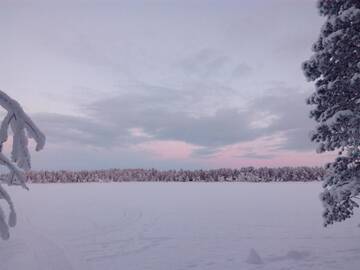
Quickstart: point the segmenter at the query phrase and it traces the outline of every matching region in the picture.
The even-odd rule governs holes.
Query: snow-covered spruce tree
[[[326,174],[323,180],[324,190],[321,195],[324,207],[324,226],[345,220],[353,215],[354,208],[359,207],[356,200],[360,192],[360,0],[319,0],[318,5],[321,15],[325,17],[326,21],[321,30],[320,37],[313,46],[313,57],[302,65],[306,76],[311,81],[315,81],[315,91],[308,99],[308,104],[316,106],[311,110],[310,117],[318,121],[318,126],[311,136],[312,141],[319,143],[318,153],[337,150],[339,154],[335,161],[326,165]]]
[[[36,143],[36,150],[39,151],[45,146],[45,137],[25,112],[24,112],[19,103],[0,90],[0,104],[7,112],[0,126],[0,165],[7,167],[9,171],[9,174],[0,178],[0,198],[6,201],[10,209],[9,217],[6,218],[5,213],[0,205],[0,235],[2,239],[9,239],[9,226],[12,227],[16,225],[16,215],[13,203],[9,195],[3,187],[2,184],[13,185],[20,185],[27,189],[25,182],[25,172],[31,168],[30,155],[28,148],[28,137],[33,138]],[[11,160],[3,154],[3,145],[8,139],[10,130],[12,137],[12,143]]]

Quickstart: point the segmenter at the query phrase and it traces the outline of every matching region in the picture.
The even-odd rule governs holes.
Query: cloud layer
[[[207,114],[197,114],[187,111],[186,104],[180,107],[182,101],[178,91],[152,87],[136,93],[106,98],[83,106],[83,116],[68,116],[59,114],[43,113],[35,115],[35,119],[44,129],[48,136],[50,142],[56,144],[73,143],[87,147],[102,149],[117,147],[149,151],[155,153],[164,152],[161,156],[176,157],[178,152],[181,159],[192,156],[194,158],[204,158],[218,154],[225,148],[232,145],[245,144],[265,137],[274,136],[281,137],[281,142],[274,142],[273,153],[263,153],[258,145],[241,152],[237,157],[245,157],[251,159],[265,159],[276,155],[276,151],[305,151],[313,149],[314,145],[309,142],[308,133],[313,127],[312,121],[307,118],[306,111],[305,99],[308,94],[299,92],[295,89],[285,89],[269,90],[269,94],[254,99],[241,109],[231,108],[223,108]],[[169,91],[165,97],[163,91]],[[195,104],[200,100],[194,99]],[[173,145],[172,149],[166,147]],[[167,149],[171,153],[166,154]]]
[[[6,37],[0,44],[0,87],[19,100],[46,132],[49,144],[46,151],[35,156],[37,167],[64,168],[141,167],[177,168],[222,167],[249,165],[263,166],[320,164],[325,160],[313,154],[313,146],[307,137],[314,124],[307,116],[309,110],[304,101],[311,92],[312,86],[306,83],[300,67],[302,62],[309,57],[312,42],[316,39],[322,22],[318,14],[313,0],[229,1],[202,0],[198,1],[157,0],[121,1],[77,0],[67,1],[17,0],[2,2],[0,10],[0,24],[8,26],[0,28],[1,36]]]

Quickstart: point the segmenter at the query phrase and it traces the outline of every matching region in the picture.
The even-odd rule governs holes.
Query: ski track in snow
[[[169,239],[165,237],[147,237],[143,235],[151,228],[152,224],[143,221],[142,218],[143,215],[141,211],[132,213],[124,211],[122,215],[123,219],[118,224],[109,226],[100,227],[89,233],[83,234],[71,240],[71,245],[78,248],[83,258],[87,261],[95,261],[103,259],[110,259],[113,257],[125,256],[127,255],[140,253],[156,246]]]
[[[267,270],[280,269],[284,270],[335,269],[356,270],[360,264],[360,229],[356,224],[359,214],[350,221],[324,229],[321,225],[321,206],[317,196],[320,189],[320,183],[302,184],[286,183],[276,184],[198,184],[129,183],[121,184],[31,185],[31,192],[25,192],[11,189],[18,210],[19,220],[17,227],[11,231],[11,240],[0,242],[0,270],[113,270],[117,269],[136,270],[188,269],[207,270],[232,269]]]

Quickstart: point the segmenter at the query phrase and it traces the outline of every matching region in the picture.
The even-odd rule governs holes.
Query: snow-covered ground
[[[259,184],[237,183],[120,183],[116,184],[52,184],[30,185],[30,192],[16,188],[8,188],[16,205],[19,218],[17,227],[11,231],[11,239],[7,241],[0,241],[0,270],[91,270],[95,269],[108,270],[166,270],[205,269],[222,270],[270,269],[274,270],[297,269],[332,269],[357,270],[360,266],[360,241],[359,214],[347,222],[326,228],[322,227],[321,206],[317,196],[321,189],[320,183],[275,183]]]

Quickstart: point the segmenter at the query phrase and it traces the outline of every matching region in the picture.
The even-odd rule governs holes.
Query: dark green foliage
[[[321,196],[325,209],[324,216],[326,225],[331,224],[336,221],[341,221],[352,216],[354,207],[359,207],[353,199],[359,194],[360,188],[360,71],[360,0],[319,0],[318,5],[321,15],[326,17],[326,21],[322,27],[320,36],[313,46],[313,56],[303,64],[304,73],[307,78],[315,83],[315,92],[308,98],[307,103],[314,106],[310,113],[310,117],[314,119],[319,125],[311,136],[311,140],[319,143],[318,152],[339,150],[339,156],[334,162],[327,165],[324,180],[324,191]]]

